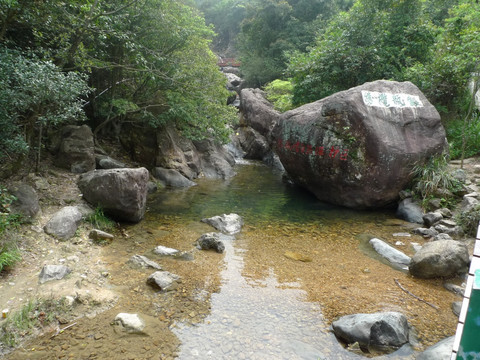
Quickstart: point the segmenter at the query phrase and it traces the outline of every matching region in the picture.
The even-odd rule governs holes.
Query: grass
[[[108,218],[104,213],[102,208],[98,207],[94,211],[91,215],[87,216],[85,220],[93,225],[95,228],[106,232],[113,231],[115,227],[115,222]]]
[[[414,178],[414,192],[423,199],[428,199],[436,196],[445,197],[445,189],[449,192],[453,193],[460,189],[462,185],[458,179],[454,177],[450,170],[448,168],[448,162],[446,156],[439,156],[437,157],[433,157],[425,164],[420,164],[415,166],[412,171]]]
[[[33,334],[39,329],[55,321],[56,321],[56,314],[63,314],[68,311],[65,305],[64,299],[63,298],[59,300],[49,299],[41,299],[31,300],[27,303],[18,311],[12,314],[4,321],[0,325],[0,346],[12,348],[19,344],[21,339]]]
[[[18,238],[10,232],[11,229],[18,228],[22,223],[22,216],[18,214],[11,214],[11,204],[17,199],[8,192],[6,188],[0,186],[0,272],[7,268],[11,267],[22,258],[17,245]]]

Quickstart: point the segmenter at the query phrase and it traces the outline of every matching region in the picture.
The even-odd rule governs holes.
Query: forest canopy
[[[0,139],[0,158],[10,159],[35,145],[32,138],[41,136],[41,127],[83,119],[84,114],[96,133],[117,127],[111,127],[126,121],[138,124],[148,124],[154,127],[169,123],[177,125],[185,134],[194,139],[210,136],[226,141],[228,133],[226,125],[236,118],[235,110],[227,106],[226,78],[218,70],[215,56],[209,46],[214,34],[192,1],[182,0],[0,0],[0,100],[0,123],[3,127]]]

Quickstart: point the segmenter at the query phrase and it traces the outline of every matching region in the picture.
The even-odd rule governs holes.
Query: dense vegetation
[[[288,96],[280,97],[279,109],[285,109],[320,99],[333,93],[377,79],[387,79],[401,81],[411,81],[418,86],[443,115],[451,147],[452,157],[469,156],[478,153],[480,146],[478,136],[465,138],[464,134],[478,134],[478,111],[474,110],[471,93],[467,86],[478,88],[480,65],[480,6],[476,0],[363,0],[349,1],[333,0],[329,1],[275,0],[196,0],[219,34],[219,40],[216,44],[220,50],[228,50],[224,43],[235,41],[235,46],[242,63],[241,69],[250,86],[264,86],[275,93],[281,92],[287,87],[284,83],[272,81],[276,79],[291,82],[290,105],[284,104]]]
[[[9,162],[42,147],[42,137],[48,127],[86,119],[97,134],[102,131],[111,131],[124,121],[155,126],[173,122],[190,137],[199,138],[212,135],[225,141],[227,135],[226,124],[234,119],[235,112],[225,104],[227,96],[224,77],[217,69],[215,56],[208,46],[214,34],[190,0],[120,0],[114,1],[86,0],[0,0],[0,125],[2,129],[0,137],[0,161]]]

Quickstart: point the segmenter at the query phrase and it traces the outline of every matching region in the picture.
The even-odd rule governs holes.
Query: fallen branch
[[[416,299],[422,302],[423,302],[437,310],[439,310],[439,307],[431,303],[430,303],[423,299],[417,296],[406,289],[401,285],[397,279],[394,279],[395,282],[399,288]]]
[[[58,329],[56,333],[51,336],[51,338],[52,338],[58,335],[64,331],[65,330],[72,327],[78,323],[76,322],[74,323],[73,323],[67,326],[62,329]]]

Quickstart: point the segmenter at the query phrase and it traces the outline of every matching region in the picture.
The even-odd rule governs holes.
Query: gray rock
[[[30,220],[36,216],[39,212],[40,208],[38,196],[36,192],[30,185],[26,184],[16,184],[8,188],[9,192],[17,198],[12,202],[11,207],[11,212],[15,214],[21,214],[25,220]]]
[[[375,250],[378,253],[392,263],[397,264],[404,265],[406,269],[410,262],[410,257],[383,241],[377,238],[372,238],[369,242]]]
[[[147,284],[152,285],[150,286],[156,287],[163,291],[175,290],[177,281],[181,278],[177,275],[166,271],[157,271],[150,275],[147,279]]]
[[[140,255],[136,254],[138,255],[133,255],[128,261],[128,263],[135,267],[144,268],[152,268],[158,270],[162,270],[161,266],[160,265],[144,256]]]
[[[455,336],[452,336],[442,340],[436,344],[428,348],[423,352],[417,356],[416,360],[450,360],[451,358],[452,352]]]
[[[444,218],[451,218],[453,215],[451,210],[447,208],[440,208],[442,209],[438,209],[437,212],[441,213]]]
[[[464,233],[463,230],[460,226],[456,226],[452,227],[442,224],[438,224],[434,226],[434,229],[440,233],[444,233],[456,238],[462,237]]]
[[[433,240],[435,241],[442,240],[453,240],[451,236],[449,234],[443,233],[439,233],[438,235],[434,236]]]
[[[281,161],[290,177],[294,182],[314,193],[318,199],[353,208],[376,208],[389,205],[397,201],[399,192],[407,187],[413,176],[412,169],[415,163],[424,163],[433,155],[440,154],[448,148],[440,116],[435,108],[425,97],[416,86],[409,82],[399,82],[379,80],[337,93],[312,103],[304,105],[281,114],[272,132],[272,138]]]
[[[452,303],[452,310],[454,314],[458,317],[460,314],[463,303],[462,301],[457,301]]]
[[[67,275],[71,273],[71,269],[66,266],[62,265],[45,265],[42,269],[39,276],[39,282],[42,284],[48,281],[55,280],[61,280]]]
[[[413,223],[417,223],[421,224],[424,222],[423,217],[423,212],[421,206],[417,203],[411,198],[408,198],[401,201],[398,206],[396,214],[397,217],[406,221]]]
[[[270,152],[270,148],[268,143],[264,136],[252,128],[248,127],[239,127],[236,131],[234,141],[239,144],[244,153],[244,158],[248,159],[252,159],[261,160]]]
[[[463,213],[469,212],[470,211],[474,209],[480,202],[476,198],[472,197],[464,196],[462,201],[459,206],[459,211]]]
[[[452,240],[440,240],[425,244],[412,258],[409,268],[410,273],[415,277],[424,278],[447,277],[452,277],[459,273],[464,272],[468,269],[470,259],[466,245],[460,242]]]
[[[257,131],[262,135],[268,139],[270,138],[270,134],[274,126],[280,117],[280,113],[273,108],[273,106],[266,98],[265,92],[259,89],[252,89],[250,88],[241,90],[240,97],[240,111],[242,114],[241,121],[241,125],[249,126]]]
[[[430,227],[437,223],[438,222],[443,219],[443,215],[439,212],[430,212],[424,215],[423,216],[423,220],[424,224],[428,227]]]
[[[55,165],[69,170],[74,173],[82,173],[96,169],[95,168],[94,143],[93,134],[90,128],[86,125],[79,126],[71,125],[66,125],[61,131],[61,139],[58,151],[55,158]]]
[[[409,332],[407,319],[403,314],[396,312],[382,312],[384,313],[364,314],[357,314],[344,316],[332,323],[333,330],[338,337],[350,344],[358,342],[360,346],[366,348],[370,347],[379,348],[398,348],[408,342],[408,336]]]
[[[435,236],[438,235],[438,231],[433,228],[416,228],[415,230],[414,228],[414,233],[422,236],[426,238],[430,238]]]
[[[96,155],[96,164],[98,169],[110,169],[121,168],[125,168],[128,166],[122,162],[114,159],[108,156],[102,155]]]
[[[121,327],[125,332],[130,333],[142,333],[145,327],[145,323],[141,317],[137,314],[124,313],[120,313],[115,317],[114,321],[116,325]]]
[[[92,229],[89,234],[89,238],[93,239],[94,240],[110,240],[114,238],[114,236],[113,235],[106,232],[102,231],[98,229]]]
[[[161,181],[165,186],[176,187],[189,187],[197,185],[196,183],[190,180],[181,174],[176,170],[172,169],[168,169],[157,167],[152,171],[153,176]]]
[[[451,292],[460,296],[463,296],[465,289],[463,286],[460,286],[455,284],[449,283],[445,283],[444,285],[445,289],[446,289]]]
[[[222,232],[229,234],[234,234],[240,232],[243,225],[243,221],[242,217],[234,213],[229,214],[224,214],[220,216],[216,216],[209,218],[205,218],[200,221],[208,224],[212,226],[216,229]]]
[[[152,194],[156,192],[158,190],[158,186],[155,182],[151,181],[150,180],[147,184],[147,192],[148,194]]]
[[[223,243],[220,239],[221,234],[217,233],[206,233],[201,236],[196,242],[197,243],[197,247],[201,250],[210,250],[210,249],[214,250],[219,253],[223,253],[225,249],[225,245]]]
[[[156,255],[165,256],[171,256],[175,255],[179,253],[179,250],[159,245],[153,251]]]
[[[53,236],[61,240],[66,240],[74,236],[77,229],[82,220],[82,214],[78,208],[74,206],[67,206],[62,209],[53,215],[52,217],[44,227],[44,231],[48,234]]]
[[[91,171],[80,176],[77,183],[86,201],[95,207],[100,206],[103,210],[105,214],[118,221],[139,222],[143,217],[146,209],[147,185],[149,178],[149,173],[147,169],[143,168],[138,168],[134,169],[119,169],[99,170]]]

